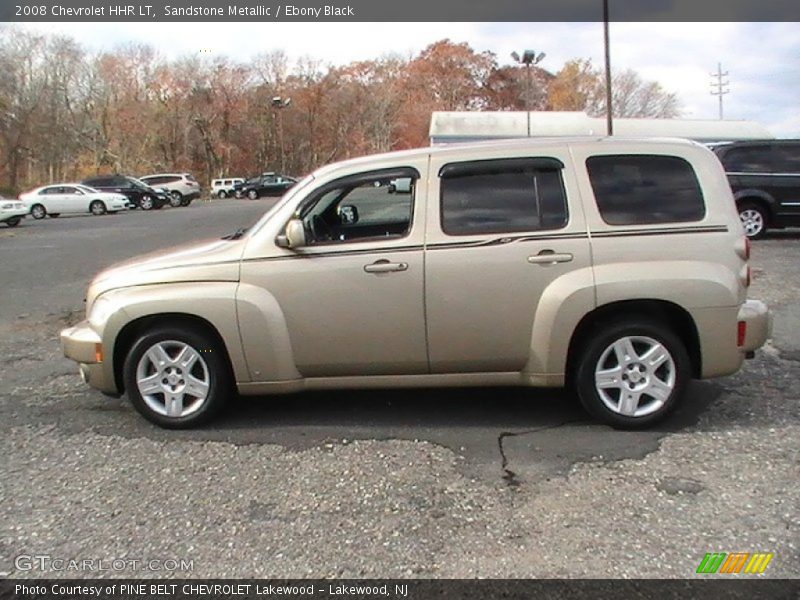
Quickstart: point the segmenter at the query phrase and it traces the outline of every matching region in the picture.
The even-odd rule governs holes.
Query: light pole
[[[277,114],[279,144],[280,148],[280,168],[281,174],[284,174],[285,168],[285,153],[283,129],[283,125],[282,110],[288,107],[291,102],[291,98],[278,96],[274,96],[271,101],[272,108],[276,110]]]
[[[607,136],[613,136],[613,117],[612,94],[612,78],[611,73],[610,50],[609,19],[609,0],[603,0],[604,41],[605,61],[606,98]]]
[[[542,51],[537,55],[535,51],[526,49],[521,56],[515,51],[511,53],[512,59],[519,64],[525,65],[526,71],[526,81],[525,106],[527,113],[527,136],[530,137],[531,133],[530,119],[531,107],[531,68],[537,65],[545,58],[546,54]]]

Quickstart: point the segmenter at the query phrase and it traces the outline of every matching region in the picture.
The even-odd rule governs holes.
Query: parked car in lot
[[[590,414],[619,428],[640,428],[656,423],[676,408],[691,378],[711,378],[734,373],[768,338],[771,317],[765,304],[746,298],[750,280],[749,241],[743,234],[724,171],[711,151],[692,142],[587,138],[564,140],[522,140],[425,148],[346,161],[319,169],[294,187],[251,228],[226,237],[144,257],[107,270],[95,277],[86,294],[87,320],[60,333],[65,355],[78,362],[84,381],[110,395],[126,393],[144,417],[164,427],[190,427],[211,418],[235,391],[247,395],[331,388],[500,385],[570,387]],[[410,178],[409,194],[391,193],[390,183]]]
[[[33,219],[41,219],[46,216],[57,217],[63,214],[87,214],[100,215],[128,210],[130,203],[127,197],[122,194],[101,191],[86,185],[74,183],[63,183],[44,186],[20,195],[20,199],[27,207]]]
[[[16,227],[29,212],[29,211],[25,204],[19,200],[6,198],[0,195],[0,223],[3,223],[9,227]]]
[[[768,229],[800,226],[800,140],[767,140],[739,142],[714,145],[714,150],[726,170],[743,226],[748,237],[755,239],[762,238]]]
[[[181,173],[179,174],[158,174],[141,177],[140,181],[152,187],[165,190],[170,195],[170,203],[173,207],[184,206],[188,206],[192,201],[200,196],[202,191],[200,185],[192,175],[188,173]]]
[[[241,187],[237,188],[237,194],[254,200],[262,196],[268,196],[281,195],[297,183],[297,180],[291,177],[280,175],[273,173],[265,173],[258,177],[248,179]]]
[[[245,181],[243,178],[228,178],[226,179],[216,179],[211,181],[211,193],[212,195],[222,199],[226,198],[230,196],[235,196],[237,184],[243,185]]]
[[[101,191],[117,193],[126,196],[135,208],[140,208],[144,210],[160,209],[169,202],[170,198],[164,190],[157,190],[133,177],[120,175],[96,176],[85,180],[81,183]]]

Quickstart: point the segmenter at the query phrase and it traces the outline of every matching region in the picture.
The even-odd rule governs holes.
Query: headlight
[[[114,306],[112,302],[106,298],[100,297],[93,304],[90,311],[88,319],[92,326],[97,327],[103,326],[113,312]]]

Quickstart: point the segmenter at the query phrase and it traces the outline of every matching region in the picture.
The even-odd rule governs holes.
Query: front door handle
[[[544,266],[557,264],[558,263],[565,263],[573,260],[573,255],[570,253],[556,253],[552,250],[542,250],[539,254],[528,257],[527,261],[532,264],[544,265]]]
[[[379,273],[400,272],[408,270],[408,263],[396,263],[383,259],[364,266],[364,271],[368,273]]]

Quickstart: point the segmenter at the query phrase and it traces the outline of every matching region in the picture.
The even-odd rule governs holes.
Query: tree
[[[550,110],[585,111],[592,116],[601,116],[605,114],[605,77],[602,71],[594,68],[589,60],[576,59],[566,63],[549,85],[548,102]],[[658,83],[645,81],[635,72],[630,69],[613,74],[612,81],[612,93],[613,115],[617,117],[675,118],[680,114],[678,98],[675,94],[665,92]]]

